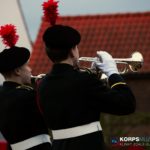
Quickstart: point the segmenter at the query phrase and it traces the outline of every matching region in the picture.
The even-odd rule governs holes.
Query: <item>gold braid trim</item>
[[[28,90],[32,90],[34,89],[30,86],[24,85],[19,85],[21,86],[17,86],[16,89],[24,89]]]
[[[123,82],[119,82],[114,84],[110,87],[112,88],[117,85],[125,85],[127,84]]]

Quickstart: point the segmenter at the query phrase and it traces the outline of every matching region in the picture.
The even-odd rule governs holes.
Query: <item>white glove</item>
[[[113,74],[119,74],[116,64],[115,60],[114,60],[110,54],[105,51],[97,51],[98,58],[100,59],[100,62],[95,62],[96,67],[100,69],[102,72],[106,74],[107,77],[108,75],[108,77]]]
[[[31,75],[31,78],[35,80],[35,81],[39,79],[41,79],[47,74],[40,74],[36,76]]]
[[[37,75],[37,77],[38,79],[42,78],[47,74],[41,74]]]

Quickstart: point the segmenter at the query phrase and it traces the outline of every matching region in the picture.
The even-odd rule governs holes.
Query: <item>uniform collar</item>
[[[74,67],[72,65],[64,63],[56,63],[58,64],[54,64],[53,67],[52,72],[62,72],[70,70],[74,70]]]
[[[20,85],[22,85],[16,82],[10,81],[6,81],[3,83],[3,87],[6,88],[11,88],[16,87]]]

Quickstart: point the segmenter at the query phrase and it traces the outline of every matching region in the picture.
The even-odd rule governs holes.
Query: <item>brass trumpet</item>
[[[125,64],[126,66],[124,70],[125,71],[119,72],[123,74],[128,72],[129,68],[132,72],[137,72],[138,70],[142,68],[144,61],[143,57],[141,53],[136,51],[137,52],[132,53],[131,57],[129,58],[114,58],[115,62],[118,64]],[[99,57],[80,57],[79,59],[79,63],[80,61],[91,62],[101,62]],[[127,67],[128,65],[128,69]]]

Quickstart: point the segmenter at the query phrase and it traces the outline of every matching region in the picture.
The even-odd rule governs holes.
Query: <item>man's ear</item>
[[[15,75],[20,76],[20,68],[16,68],[14,71]]]
[[[74,57],[72,48],[69,54],[72,59]]]
[[[74,58],[75,56],[74,52],[75,54],[75,49],[76,47],[75,46],[71,48],[70,54],[71,58]]]

